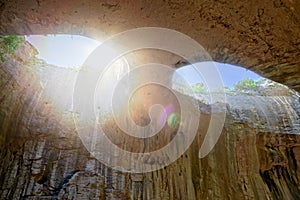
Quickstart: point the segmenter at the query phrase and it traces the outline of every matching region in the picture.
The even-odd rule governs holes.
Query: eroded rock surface
[[[143,174],[135,174],[123,173],[110,169],[94,158],[86,149],[77,135],[71,112],[67,108],[71,98],[71,93],[66,83],[74,81],[75,71],[50,66],[34,57],[35,51],[31,50],[27,57],[20,58],[18,51],[13,58],[7,57],[7,62],[1,63],[0,74],[0,122],[1,126],[0,142],[1,146],[0,151],[0,199],[7,199],[300,199],[300,140],[299,115],[300,111],[299,96],[278,96],[268,97],[230,96],[226,120],[222,134],[214,150],[205,158],[199,159],[198,154],[204,135],[210,113],[209,106],[202,107],[202,119],[197,136],[187,152],[172,164],[160,170]],[[23,44],[20,51],[27,48],[29,44]],[[55,99],[64,98],[60,105]]]

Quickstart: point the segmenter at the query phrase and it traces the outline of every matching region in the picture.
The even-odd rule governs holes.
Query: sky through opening
[[[39,53],[37,57],[44,60],[48,63],[60,67],[66,67],[66,68],[83,66],[82,65],[89,55],[100,43],[99,41],[86,37],[77,35],[33,35],[25,37],[27,41],[31,43],[38,51]],[[225,86],[232,88],[234,84],[241,80],[248,78],[256,80],[262,77],[253,72],[240,67],[228,64],[215,63],[215,65],[218,69],[223,80]],[[190,84],[195,84],[203,81],[201,77],[197,74],[191,65],[187,65],[175,71],[179,74]]]

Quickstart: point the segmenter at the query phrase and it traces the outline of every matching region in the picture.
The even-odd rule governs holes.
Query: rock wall
[[[205,112],[201,113],[202,118],[196,138],[188,150],[174,163],[160,170],[142,174],[135,174],[123,173],[110,169],[91,156],[82,143],[78,136],[69,110],[60,110],[69,103],[68,88],[63,87],[65,82],[74,80],[74,71],[50,66],[34,57],[35,52],[26,42],[19,49],[13,58],[6,57],[7,61],[1,64],[0,73],[0,122],[1,126],[0,143],[0,199],[7,199],[300,199],[300,153],[299,96],[268,97],[230,96],[227,108],[226,122],[219,141],[211,153],[203,159],[199,159],[198,154],[211,113]],[[56,104],[54,99],[63,98],[59,95],[64,95],[65,101],[61,104]],[[50,93],[46,90],[52,87],[56,92]],[[28,56],[24,56],[24,49]],[[260,104],[263,108],[256,106]]]

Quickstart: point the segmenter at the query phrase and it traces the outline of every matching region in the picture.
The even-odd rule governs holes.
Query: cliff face
[[[34,58],[35,52],[28,45],[24,43],[13,58],[7,58],[6,62],[1,64],[0,73],[0,119],[1,129],[0,142],[1,146],[0,151],[0,199],[7,199],[182,199],[300,199],[300,138],[299,115],[300,111],[299,96],[295,94],[287,96],[267,96],[253,97],[248,95],[228,96],[228,100],[226,120],[221,136],[213,151],[205,158],[199,159],[199,151],[211,112],[203,107],[198,133],[190,148],[175,162],[160,170],[142,174],[135,174],[123,173],[110,169],[95,159],[85,148],[78,136],[68,106],[71,99],[71,91],[68,84],[75,80],[76,71],[50,66]],[[23,55],[23,50],[27,52],[28,57]],[[64,101],[56,101],[60,98]]]

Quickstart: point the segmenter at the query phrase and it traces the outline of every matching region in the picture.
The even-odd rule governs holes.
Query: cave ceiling
[[[284,84],[300,92],[300,1],[292,0],[261,0],[243,1],[237,0],[227,1],[221,0],[211,1],[201,0],[197,1],[179,0],[148,1],[144,0],[133,1],[125,0],[88,0],[84,1],[74,0],[55,1],[31,0],[22,1],[16,0],[6,1],[0,0],[0,35],[9,35],[16,34],[21,35],[44,34],[78,34],[97,39],[106,38],[120,32],[139,27],[160,27],[172,29],[188,35],[204,47],[214,61],[242,66],[270,79]],[[171,64],[180,63],[180,58],[172,57],[165,58]]]

